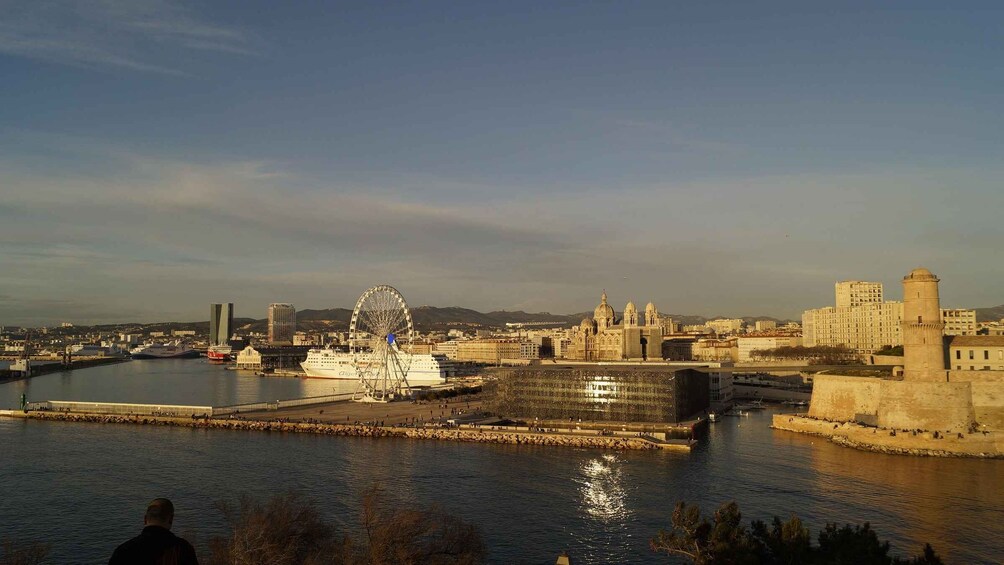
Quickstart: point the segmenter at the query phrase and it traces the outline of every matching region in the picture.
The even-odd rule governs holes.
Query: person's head
[[[159,526],[170,530],[173,523],[174,511],[174,507],[171,501],[165,498],[157,498],[150,502],[147,508],[144,519],[144,525],[149,526]]]

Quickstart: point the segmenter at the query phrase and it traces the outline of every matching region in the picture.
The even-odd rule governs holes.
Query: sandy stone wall
[[[950,382],[967,382],[971,384],[972,396],[976,422],[983,428],[990,430],[1004,431],[1004,372],[998,371],[950,371],[949,376]]]
[[[975,420],[970,383],[891,381],[883,381],[880,388],[881,394],[878,425],[883,427],[905,429],[967,431]]]
[[[855,377],[819,374],[813,378],[813,389],[809,412],[811,417],[837,421],[862,421],[874,423],[879,409],[882,379],[869,377]]]

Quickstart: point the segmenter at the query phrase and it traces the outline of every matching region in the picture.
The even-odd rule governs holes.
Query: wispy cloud
[[[135,71],[182,75],[187,71],[176,64],[172,54],[182,49],[241,54],[252,54],[251,40],[246,32],[236,28],[202,21],[193,11],[167,0],[56,0],[47,2],[29,0],[22,2],[15,1],[0,5],[0,53],[75,66],[120,68]]]
[[[939,195],[942,187],[962,185],[991,194],[997,173],[982,178],[960,170],[906,169],[826,175],[795,175],[662,183],[575,195],[543,192],[528,197],[526,187],[476,186],[482,199],[460,199],[422,187],[440,184],[429,178],[399,185],[375,181],[352,183],[300,175],[279,161],[191,161],[148,156],[80,140],[22,136],[37,145],[59,145],[61,157],[43,167],[26,167],[16,156],[0,155],[4,200],[0,208],[0,251],[5,264],[0,293],[32,299],[41,307],[46,299],[71,296],[79,302],[116,300],[108,308],[146,308],[188,318],[201,316],[203,302],[234,300],[254,316],[271,301],[291,301],[302,307],[349,306],[364,287],[386,281],[399,287],[416,303],[574,312],[591,309],[599,289],[607,288],[614,303],[654,301],[664,312],[798,315],[801,309],[829,304],[833,280],[856,277],[887,281],[891,298],[899,274],[926,262],[947,279],[986,260],[962,245],[957,266],[938,259],[937,230],[954,229],[960,242],[974,235],[996,242],[1004,233],[992,217],[1001,196],[984,196],[987,211],[972,211],[973,225],[959,225],[939,212],[940,206],[910,209],[914,222],[888,220],[917,194]],[[959,306],[978,306],[994,302],[991,289],[964,289]],[[0,322],[16,323],[23,310],[0,306]],[[51,319],[67,317],[59,303],[52,302]]]

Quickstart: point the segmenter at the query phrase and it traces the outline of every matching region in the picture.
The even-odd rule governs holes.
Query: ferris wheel
[[[407,376],[412,360],[412,343],[414,331],[412,319],[404,298],[395,288],[384,284],[367,289],[359,298],[352,314],[349,331],[350,352],[360,385],[353,399],[384,402],[391,399],[402,387],[408,387]]]

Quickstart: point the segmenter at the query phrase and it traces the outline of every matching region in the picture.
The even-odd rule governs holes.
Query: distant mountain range
[[[559,323],[567,327],[579,324],[583,318],[592,318],[592,311],[573,314],[529,313],[521,311],[495,311],[484,313],[469,308],[420,306],[411,309],[414,324],[419,331],[444,330],[455,328],[463,329],[504,327],[506,323],[545,322]],[[310,331],[314,330],[343,331],[348,329],[352,310],[344,308],[307,309],[296,312],[298,329]],[[122,331],[141,328],[146,331],[196,330],[202,333],[208,333],[208,321],[195,322],[163,322],[147,324],[113,324],[92,326],[95,330]],[[267,319],[234,318],[234,327],[246,331],[266,331]],[[995,307],[975,309],[978,321],[995,321],[1004,319],[1004,304]],[[706,317],[697,315],[668,314],[675,322],[685,325],[701,325],[712,319],[735,316]],[[748,324],[758,320],[774,320],[780,325],[790,321],[766,316],[742,316]]]
[[[1004,304],[993,307],[985,308],[979,308],[975,309],[977,316],[977,322],[992,321],[999,321],[1004,319]]]

